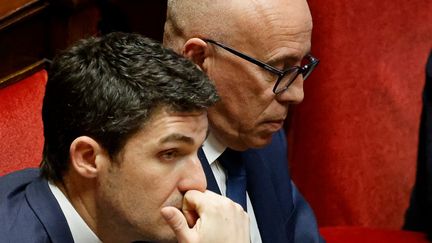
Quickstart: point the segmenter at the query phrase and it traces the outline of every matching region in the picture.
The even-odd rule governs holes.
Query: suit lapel
[[[207,182],[207,189],[214,192],[218,194],[221,194],[220,190],[218,186],[210,165],[201,147],[198,152],[198,155],[199,159],[201,162],[204,172],[206,176]]]
[[[286,218],[283,212],[285,211],[281,208],[269,169],[265,164],[272,162],[263,160],[255,150],[249,150],[244,152],[242,156],[244,161],[245,161],[248,180],[247,189],[254,211],[260,232],[262,242],[292,242],[292,239],[288,239],[287,237],[294,234],[287,234],[285,227],[286,223]]]
[[[74,241],[65,217],[62,212],[61,209],[54,196],[51,192],[49,188],[46,180],[42,179],[38,179],[29,185],[26,190],[26,197],[29,204],[32,209],[37,216],[40,220],[47,232],[50,238],[53,243],[59,242],[64,243],[73,243]]]
[[[242,159],[245,163],[247,176],[247,191],[251,200],[261,237],[263,243],[283,242],[284,243],[294,242],[294,223],[289,219],[296,217],[293,203],[291,186],[288,172],[287,163],[286,146],[283,142],[284,135],[282,131],[274,135],[271,144],[262,149],[250,149],[241,153]],[[221,194],[214,175],[202,149],[198,150],[198,156],[200,160],[207,179],[207,189],[219,194]]]

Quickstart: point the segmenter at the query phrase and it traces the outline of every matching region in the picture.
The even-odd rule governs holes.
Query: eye
[[[278,76],[273,73],[269,72],[271,71],[263,70],[266,72],[263,72],[263,78],[267,83],[271,83],[275,82],[278,78]]]
[[[173,149],[169,150],[167,150],[162,152],[161,155],[160,155],[163,160],[167,160],[168,161],[176,159],[179,155],[179,152],[177,150]]]

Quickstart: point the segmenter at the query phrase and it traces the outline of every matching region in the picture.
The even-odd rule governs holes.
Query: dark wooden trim
[[[17,0],[7,1],[3,0],[2,4],[0,4],[0,20],[9,16],[22,9],[27,7],[27,6],[32,4],[35,2],[40,1],[42,0]]]
[[[36,0],[25,5],[13,12],[5,16],[0,16],[0,32],[4,29],[9,27],[14,24],[17,24],[23,20],[24,20],[47,9],[49,5],[49,3],[42,1]]]
[[[43,59],[31,64],[21,69],[20,70],[5,77],[0,79],[0,89],[5,87],[11,84],[19,81],[41,70],[46,68],[49,64],[49,63],[48,59]]]
[[[16,3],[11,3],[7,6],[3,5],[2,12],[3,16],[0,17],[0,88],[24,78],[45,67],[47,59],[52,59],[57,52],[66,48],[79,39],[91,36],[96,35],[98,31],[97,26],[99,19],[99,13],[95,0],[63,0],[60,2],[45,0],[31,0],[27,1],[22,1],[22,6]]]

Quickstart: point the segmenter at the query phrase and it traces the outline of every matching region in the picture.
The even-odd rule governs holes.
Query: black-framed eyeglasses
[[[274,74],[278,77],[272,91],[276,94],[279,94],[288,89],[290,85],[294,82],[300,73],[303,77],[303,80],[306,80],[314,69],[318,64],[319,60],[311,55],[307,55],[305,58],[307,59],[308,63],[300,66],[292,66],[284,70],[281,70],[263,62],[238,51],[219,42],[209,39],[202,39],[206,42],[214,44],[241,58],[250,62]]]

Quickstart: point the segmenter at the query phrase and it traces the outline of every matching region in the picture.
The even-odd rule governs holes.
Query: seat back
[[[40,164],[43,145],[43,128],[41,114],[42,103],[47,77],[46,71],[42,70],[25,79],[0,89],[0,175],[16,170],[28,167],[36,167]]]
[[[314,209],[320,226],[346,225],[367,226],[390,228],[400,228],[409,201],[409,197],[414,180],[417,156],[418,134],[422,92],[424,84],[424,68],[432,43],[432,1],[417,1],[391,0],[373,1],[351,0],[332,0],[328,1],[309,1],[314,23],[312,46],[312,53],[322,61],[305,84],[305,98],[303,103],[296,107],[290,129],[289,138],[292,145],[289,152],[292,175],[294,181]]]

